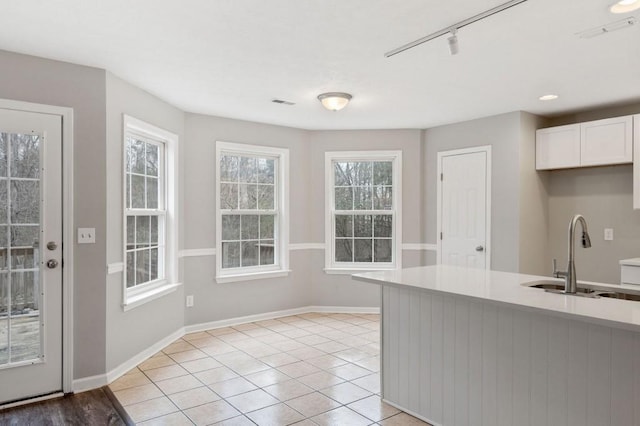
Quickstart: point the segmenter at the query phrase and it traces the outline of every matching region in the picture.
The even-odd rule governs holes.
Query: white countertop
[[[619,263],[620,265],[633,266],[640,266],[640,258],[631,258],[633,259],[628,259],[620,260]]]
[[[640,332],[640,302],[614,299],[604,297],[596,299],[568,295],[549,293],[541,289],[527,287],[522,284],[537,281],[550,281],[564,283],[562,279],[540,276],[440,265],[386,271],[371,272],[353,275],[353,279],[370,283],[419,289],[491,301],[536,310],[546,311],[553,314]],[[638,294],[638,286],[588,283],[610,288],[614,291],[626,289]]]

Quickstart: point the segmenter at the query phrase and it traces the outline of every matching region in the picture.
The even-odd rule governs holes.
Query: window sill
[[[385,271],[389,271],[396,270],[396,267],[385,267],[381,268],[324,268],[324,272],[329,275],[348,275],[367,272]]]
[[[125,302],[122,306],[125,312],[147,303],[158,298],[176,291],[178,287],[182,285],[181,283],[174,283],[170,284],[168,283],[160,286],[155,287],[137,295],[128,297]]]
[[[250,273],[244,273],[232,275],[220,276],[216,276],[216,283],[224,283],[253,280],[264,279],[289,276],[290,270],[277,270],[275,271],[260,272]]]

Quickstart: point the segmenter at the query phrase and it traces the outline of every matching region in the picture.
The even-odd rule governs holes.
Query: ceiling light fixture
[[[388,58],[424,43],[452,32],[451,30],[453,27],[456,31],[466,26],[503,11],[526,1],[528,0],[512,0],[505,3],[485,11],[452,25],[430,34],[424,37],[404,45],[385,53],[384,56]],[[451,46],[451,41],[449,41],[449,45]],[[450,36],[448,40],[452,40]]]
[[[611,6],[610,7],[610,12],[616,14],[628,13],[635,10],[640,9],[640,0],[621,0]]]
[[[352,98],[352,95],[342,92],[329,92],[318,95],[318,99],[326,109],[333,111],[338,111],[344,108],[349,102]]]
[[[606,34],[636,25],[637,20],[634,16],[630,16],[630,17],[617,21],[597,27],[586,30],[576,34],[579,38],[587,39]]]
[[[539,100],[544,101],[548,101],[558,99],[559,96],[554,94],[548,94],[539,97]]]
[[[455,55],[458,54],[459,50],[459,45],[457,35],[457,29],[453,28],[455,29],[450,30],[451,36],[447,38],[449,50],[451,55]]]

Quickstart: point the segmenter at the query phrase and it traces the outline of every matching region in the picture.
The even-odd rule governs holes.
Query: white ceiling
[[[158,0],[4,0],[0,14],[0,49],[103,68],[186,111],[310,129],[423,128],[516,110],[551,115],[640,99],[640,25],[590,39],[580,39],[575,33],[633,15],[612,15],[607,11],[612,0],[532,0],[459,30],[460,54],[450,57],[445,36],[388,59],[383,53],[507,1],[503,0]],[[315,97],[325,91],[345,91],[355,96],[349,106],[338,113],[325,111]],[[538,96],[555,92],[561,98],[551,102],[540,102]],[[297,103],[293,106],[277,105],[270,101],[277,98]]]

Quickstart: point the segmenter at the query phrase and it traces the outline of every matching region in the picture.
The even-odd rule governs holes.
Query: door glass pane
[[[0,179],[0,224],[6,224],[8,220],[8,214],[7,210],[8,204],[7,198],[8,194],[8,187],[9,179]]]
[[[0,177],[7,177],[7,149],[9,134],[5,133],[0,133]]]
[[[40,136],[31,134],[3,134],[0,138],[0,365],[36,360],[41,356],[41,329],[40,310],[41,300],[40,275],[40,182]]]
[[[9,140],[11,160],[9,175],[15,178],[25,178],[38,179],[40,175],[40,154],[39,145],[40,139],[39,135],[15,134],[11,134]]]
[[[8,315],[9,293],[7,276],[7,272],[5,271],[0,272],[0,366],[9,362],[8,338],[8,328],[9,322]]]

